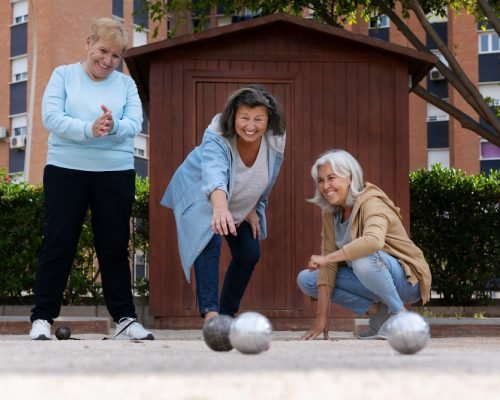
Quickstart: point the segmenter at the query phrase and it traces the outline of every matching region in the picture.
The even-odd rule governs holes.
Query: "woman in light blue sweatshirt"
[[[42,119],[49,133],[47,163],[43,176],[45,215],[44,234],[39,256],[39,261],[35,285],[35,306],[32,310],[30,337],[34,340],[50,340],[53,320],[59,316],[62,298],[77,247],[85,215],[90,207],[95,247],[102,279],[103,292],[107,307],[117,326],[116,339],[153,339],[153,335],[137,322],[132,295],[128,251],[130,214],[135,196],[134,137],[141,131],[142,109],[136,86],[132,79],[116,70],[127,47],[128,37],[120,23],[108,18],[96,20],[86,41],[87,55],[83,62],[56,67],[48,83],[42,101]]]
[[[283,160],[285,143],[285,122],[283,114],[276,101],[269,93],[259,87],[250,86],[238,90],[230,96],[222,114],[215,116],[204,135],[201,144],[190,153],[175,173],[161,201],[162,205],[173,209],[176,221],[180,258],[186,278],[190,281],[190,269],[194,262],[198,303],[201,316],[207,320],[219,314],[234,316],[239,308],[240,302],[260,255],[259,240],[267,237],[265,211],[269,194],[275,182]],[[222,236],[224,236],[230,248],[232,259],[226,272],[219,303],[218,288],[218,272]]]

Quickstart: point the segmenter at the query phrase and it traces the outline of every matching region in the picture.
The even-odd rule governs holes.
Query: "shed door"
[[[288,137],[284,162],[280,174],[269,199],[269,206],[266,213],[268,230],[268,238],[261,242],[261,258],[255,269],[250,285],[246,292],[240,309],[279,310],[290,310],[296,306],[292,300],[292,295],[296,290],[295,280],[296,276],[295,268],[291,267],[297,264],[293,256],[291,237],[291,208],[292,190],[288,176],[289,167],[290,137]],[[215,114],[223,110],[227,97],[236,90],[250,83],[262,83],[262,78],[258,81],[250,78],[218,79],[214,77],[205,78],[191,77],[194,90],[194,108],[187,106],[186,115],[190,112],[194,123],[193,129],[187,125],[187,135],[192,132],[193,146],[201,143],[205,129]],[[291,120],[292,82],[276,80],[266,80],[263,86],[274,95],[282,106],[287,120],[289,131]],[[220,286],[230,260],[227,243],[223,240],[223,248],[220,266]],[[192,292],[194,301],[195,292],[194,286]]]

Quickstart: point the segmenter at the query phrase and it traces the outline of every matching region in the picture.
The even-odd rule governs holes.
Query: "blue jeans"
[[[355,312],[360,315],[364,315],[373,302],[381,302],[387,305],[391,313],[395,313],[401,310],[405,304],[411,304],[417,302],[421,297],[419,283],[414,286],[407,282],[403,268],[396,258],[382,251],[378,251],[362,258],[352,261],[352,269],[345,265],[339,266],[331,301]],[[318,298],[317,281],[318,271],[302,270],[297,277],[298,286],[305,294],[315,298]]]
[[[208,312],[218,312],[225,315],[234,316],[239,309],[240,302],[247,287],[255,267],[260,257],[260,249],[259,240],[253,238],[251,227],[247,222],[243,222],[237,229],[237,236],[230,235],[224,236],[229,246],[232,258],[225,275],[219,304],[218,298],[219,276],[219,262],[222,240],[220,235],[214,235],[205,248],[195,261],[196,294],[197,294],[199,310],[202,317]]]

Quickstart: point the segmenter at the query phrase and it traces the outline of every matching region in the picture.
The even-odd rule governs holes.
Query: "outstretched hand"
[[[222,235],[227,235],[230,233],[235,236],[237,236],[236,226],[235,226],[232,215],[228,208],[222,207],[224,208],[214,208],[212,217],[211,226],[212,231],[217,234]]]
[[[315,339],[322,333],[325,340],[329,340],[329,335],[328,322],[323,320],[324,319],[316,319],[313,325],[305,334],[301,336],[301,340],[311,340]]]

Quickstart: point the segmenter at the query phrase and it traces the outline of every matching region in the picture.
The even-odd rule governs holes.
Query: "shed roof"
[[[371,37],[303,18],[281,13],[271,15],[240,22],[195,33],[164,40],[133,48],[128,50],[125,55],[125,60],[130,73],[136,82],[141,97],[147,110],[149,102],[149,68],[152,57],[155,53],[168,52],[180,49],[184,46],[189,46],[205,43],[216,39],[218,43],[226,37],[245,31],[257,30],[267,26],[279,24],[288,24],[297,28],[321,33],[330,36],[334,39],[347,41],[358,46],[367,46],[406,60],[408,64],[408,70],[411,77],[411,86],[415,86],[429,71],[435,63],[435,59],[433,55]]]

